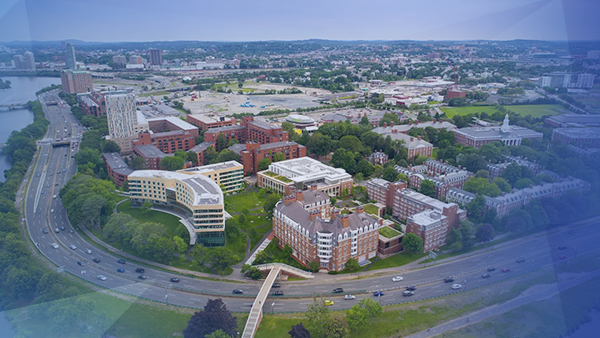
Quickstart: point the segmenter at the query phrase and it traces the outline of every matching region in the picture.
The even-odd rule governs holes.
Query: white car
[[[396,282],[403,281],[403,277],[401,276],[395,276],[397,277],[393,277],[392,280],[394,282]]]
[[[354,295],[345,295],[344,298],[346,300],[352,300],[356,298]]]
[[[103,275],[98,275],[98,277],[97,277],[99,280],[106,281],[107,279],[108,278]]]
[[[56,243],[53,243],[51,244],[53,248],[54,247],[56,249],[60,248],[58,247],[60,246]]]
[[[73,250],[76,250],[78,248],[74,245],[72,243],[69,247]]]
[[[462,285],[460,284],[454,284],[450,287],[455,290],[463,288],[462,287]]]

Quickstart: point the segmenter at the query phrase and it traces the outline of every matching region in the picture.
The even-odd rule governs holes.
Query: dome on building
[[[315,125],[315,121],[311,118],[307,116],[301,115],[297,115],[293,114],[288,116],[285,120],[295,125],[296,127],[301,129],[306,127]]]

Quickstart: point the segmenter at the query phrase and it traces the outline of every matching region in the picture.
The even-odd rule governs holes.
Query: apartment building
[[[553,130],[552,135],[552,142],[570,145],[574,145],[579,147],[598,148],[600,147],[600,128],[558,128]]]
[[[137,136],[135,133],[135,126],[137,123],[136,102],[134,94],[123,91],[115,91],[113,92],[105,92],[104,97],[106,105],[106,112],[108,123],[109,137],[107,138],[117,143],[120,147],[122,153],[130,153],[132,150],[132,142]]]
[[[192,233],[196,235],[195,242],[207,247],[225,246],[225,238],[224,197],[220,187],[209,178],[201,174],[188,174],[156,170],[138,170],[130,174],[128,179],[131,204],[138,207],[146,200],[163,207],[175,207],[186,212],[187,216],[184,223]]]
[[[239,143],[254,142],[262,144],[288,141],[288,134],[281,127],[275,126],[265,122],[259,121],[254,121],[254,116],[243,117],[240,125],[233,125],[217,128],[208,129],[204,134],[204,141],[216,142],[219,134],[223,134],[228,142],[233,138],[237,139]]]
[[[389,156],[385,153],[381,151],[377,151],[379,152],[374,152],[370,155],[366,159],[374,165],[383,165],[388,162],[389,158]]]
[[[423,239],[423,251],[427,252],[431,250],[435,250],[446,243],[450,228],[447,217],[438,211],[428,209],[408,217],[407,220],[406,233],[414,233]]]
[[[216,163],[216,164],[194,167],[177,171],[177,172],[187,174],[200,174],[207,177],[216,183],[226,194],[230,194],[242,189],[243,189],[244,173],[242,164],[236,161],[227,161],[229,162]]]
[[[431,157],[433,150],[433,145],[427,141],[423,140],[421,136],[416,137],[410,136],[406,134],[400,132],[397,127],[390,127],[392,128],[382,127],[373,129],[373,131],[381,135],[385,138],[388,136],[390,136],[392,140],[396,140],[403,141],[402,147],[406,148],[408,153],[408,158],[411,159],[417,156],[422,156]]]
[[[267,170],[263,171],[257,173],[257,185],[260,187],[270,189],[284,195],[289,195],[295,190],[303,190],[312,185],[316,185],[318,190],[320,190],[331,196],[341,196],[347,193],[351,193],[353,184],[352,176],[347,173],[344,169],[331,167],[309,157],[300,157],[302,158],[293,159],[272,163]]]
[[[284,154],[286,160],[299,158],[306,156],[306,148],[303,146],[295,142],[284,141],[282,142],[277,142],[264,144],[260,144],[256,142],[250,142],[243,144],[236,144],[228,148],[239,155],[244,166],[244,173],[248,175],[258,173],[258,163],[265,158],[269,158],[273,163],[275,154],[280,153]]]
[[[133,153],[135,156],[139,156],[144,159],[146,165],[146,169],[157,170],[159,169],[159,165],[163,158],[169,156],[174,156],[171,154],[166,154],[159,149],[155,146],[151,144],[147,144],[143,145],[136,145],[133,149]]]
[[[434,210],[445,216],[450,227],[457,227],[460,220],[466,218],[466,211],[460,209],[456,203],[445,203],[439,200],[427,196],[410,189],[403,189],[395,192],[394,201],[392,212],[393,216],[402,219],[406,219],[411,216],[426,210]]]
[[[439,199],[444,200],[447,193],[450,188],[462,188],[464,184],[473,174],[463,169],[459,166],[458,168],[453,166],[430,159],[424,165],[406,168],[399,166],[395,167],[398,172],[407,176],[408,180],[408,185],[411,189],[420,190],[422,182],[426,180],[432,181],[436,192],[435,197]]]
[[[79,104],[81,108],[86,115],[90,115],[98,117],[106,114],[106,104],[104,95],[100,92],[96,91],[90,91],[92,92],[79,94],[77,96]]]
[[[85,71],[77,71],[68,70],[61,72],[61,79],[62,91],[67,94],[84,93],[91,92],[93,89],[92,77],[90,73]]]
[[[502,162],[495,164],[488,164],[486,168],[489,174],[489,180],[493,182],[493,179],[497,177],[501,177],[505,169],[512,163],[517,163],[519,166],[529,168],[532,172],[535,175],[539,174],[543,169],[535,160],[532,162],[527,160],[527,158],[511,156],[505,156]]]
[[[134,170],[129,167],[124,161],[119,153],[104,153],[102,156],[105,163],[108,175],[111,177],[116,186],[121,187],[124,185],[128,177]]]
[[[312,190],[301,193],[304,194],[299,202],[296,194],[288,195],[276,205],[273,214],[273,232],[279,240],[279,246],[284,247],[287,243],[293,250],[292,257],[307,267],[312,262],[317,262],[320,268],[329,271],[342,271],[350,258],[355,259],[360,263],[365,262],[377,255],[379,230],[383,222],[367,214],[359,206],[355,213],[343,215],[336,209],[331,210],[330,218],[322,218],[323,211],[315,210],[306,207],[308,196],[317,190]],[[330,209],[329,199],[323,193],[319,192],[320,198],[316,199],[322,203],[322,209]]]
[[[143,145],[153,145],[162,152],[168,154],[172,154],[176,151],[179,150],[187,151],[195,146],[195,139],[193,135],[187,131],[179,130],[174,130],[174,131],[155,133],[145,132],[138,135],[138,139],[133,142],[134,148]]]
[[[187,121],[191,124],[195,125],[201,130],[206,130],[210,129],[234,125],[238,122],[235,118],[223,117],[214,114],[210,113],[208,114],[191,114],[187,115]]]
[[[150,64],[153,65],[162,65],[163,61],[162,56],[162,50],[158,49],[149,49],[150,60]]]
[[[215,142],[206,142],[206,141],[197,145],[190,149],[188,151],[192,151],[197,154],[197,162],[200,166],[201,165],[205,163],[205,155],[208,148],[212,147],[213,150],[215,150]]]
[[[374,178],[366,182],[366,187],[369,200],[375,200],[379,203],[388,207],[388,208],[392,208],[394,196],[396,191],[407,188],[407,182],[400,180],[396,182],[391,182],[378,178]]]

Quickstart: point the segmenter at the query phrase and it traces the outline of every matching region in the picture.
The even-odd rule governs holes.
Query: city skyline
[[[99,42],[130,41],[245,41],[322,39],[331,40],[492,40],[532,39],[537,40],[596,40],[600,24],[592,17],[600,8],[598,4],[584,0],[569,1],[549,0],[524,2],[515,0],[501,2],[481,1],[448,1],[431,0],[426,3],[410,3],[387,0],[381,0],[369,5],[336,1],[321,3],[311,0],[304,2],[301,7],[282,4],[269,0],[257,5],[234,0],[227,10],[215,4],[205,4],[181,0],[167,9],[160,3],[143,3],[137,0],[126,2],[109,1],[98,4],[62,0],[49,4],[36,0],[9,0],[0,6],[0,41],[49,41],[71,39]],[[75,15],[78,13],[95,13],[95,15]]]

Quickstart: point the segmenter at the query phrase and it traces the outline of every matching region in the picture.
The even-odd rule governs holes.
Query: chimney
[[[319,217],[320,212],[317,210],[312,210],[311,212],[310,210],[309,217],[310,221],[313,221],[318,215]]]
[[[390,126],[393,127],[394,125],[394,123],[392,122],[390,122]]]
[[[303,200],[303,191],[299,191],[295,193],[296,197],[296,200],[300,202],[304,201]]]
[[[315,184],[314,184],[310,186],[310,189],[314,191],[318,190],[317,189],[317,185]]]
[[[363,115],[359,112],[358,114],[358,118],[361,118],[362,116]]]
[[[438,122],[443,123],[443,118],[440,118],[440,121]]]
[[[343,228],[348,228],[349,226],[349,218],[348,214],[343,214],[345,215],[341,215],[339,219],[341,224],[342,224]]]
[[[293,194],[284,197],[284,202],[286,206],[287,206],[293,202],[296,202],[296,198],[295,194]]]
[[[331,218],[332,220],[339,216],[340,214],[340,210],[337,208],[332,208],[331,211]]]
[[[435,118],[431,121],[434,123],[436,123],[436,119]]]
[[[356,210],[358,214],[362,214],[364,211],[363,207],[362,206],[358,206],[356,209]]]
[[[414,138],[412,137],[410,137],[410,141],[413,142],[414,140]]]
[[[458,165],[458,169],[461,169],[462,168],[460,164]]]
[[[410,125],[412,125],[412,120],[409,120],[408,123]]]

